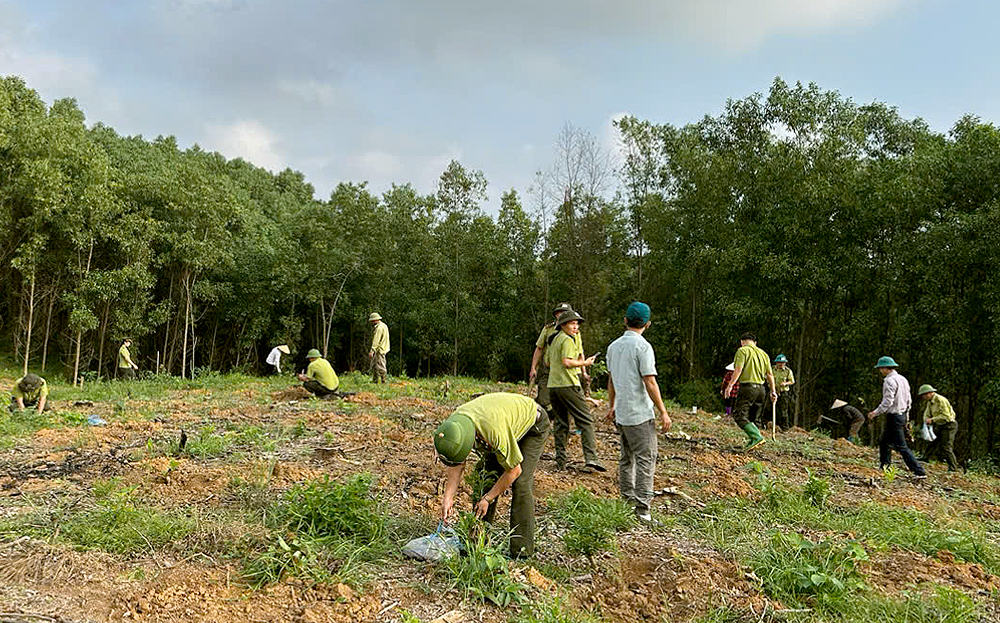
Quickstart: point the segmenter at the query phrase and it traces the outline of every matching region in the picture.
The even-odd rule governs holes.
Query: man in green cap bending
[[[739,382],[739,390],[733,414],[736,424],[744,431],[748,438],[745,449],[751,449],[762,444],[766,441],[752,420],[756,419],[763,411],[765,392],[763,382],[766,377],[770,388],[770,397],[772,402],[777,400],[774,376],[771,369],[769,355],[757,346],[755,334],[747,332],[740,337],[741,347],[737,350],[734,360],[734,370],[729,382],[722,392],[724,396],[728,395],[734,383]]]
[[[474,504],[475,517],[493,521],[496,508],[496,501],[508,488],[512,489],[510,516],[510,557],[528,557],[534,555],[534,472],[548,434],[549,422],[545,409],[529,397],[510,393],[491,393],[476,398],[460,406],[434,432],[434,444],[437,455],[446,466],[446,485],[441,508],[441,520],[448,524],[457,514],[454,504],[468,456],[473,450],[481,457],[474,469],[485,476],[485,483],[494,483]],[[480,492],[473,492],[473,497],[480,497]]]
[[[922,413],[925,424],[933,424],[936,438],[926,449],[925,457],[918,460],[926,460],[933,455],[940,453],[944,458],[948,466],[948,471],[957,471],[958,463],[953,450],[954,439],[957,431],[957,424],[955,412],[947,398],[939,394],[935,388],[928,384],[924,384],[918,389],[918,394],[925,402]]]
[[[308,351],[307,358],[310,362],[307,368],[306,374],[298,374],[297,378],[303,382],[303,387],[317,397],[322,398],[335,395],[339,385],[339,379],[329,362],[321,356],[320,352],[315,348]]]
[[[47,404],[48,388],[45,379],[33,373],[29,373],[16,381],[9,407],[10,411],[21,410],[34,406],[39,414],[50,408]]]

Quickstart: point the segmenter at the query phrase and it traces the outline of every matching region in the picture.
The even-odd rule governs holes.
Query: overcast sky
[[[568,122],[611,142],[610,120],[624,112],[659,123],[683,124],[721,111],[726,100],[768,90],[773,78],[816,83],[859,102],[883,101],[946,132],[962,114],[973,113],[992,123],[1000,116],[1000,52],[996,32],[1000,2],[953,0],[511,0],[484,2],[473,0],[118,0],[0,0],[0,75],[18,74],[47,101],[75,96],[90,123],[104,122],[123,134],[174,135],[184,148],[195,143],[276,171],[289,167],[304,172],[323,199],[339,181],[367,181],[379,193],[394,183],[412,182],[420,192],[433,192],[438,177],[452,158],[486,174],[492,207],[506,188],[526,192],[534,172],[551,164],[556,133]]]

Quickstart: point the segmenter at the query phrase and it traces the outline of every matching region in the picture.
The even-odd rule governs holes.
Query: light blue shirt
[[[623,426],[632,426],[641,424],[655,417],[654,405],[643,382],[643,376],[657,375],[653,349],[647,340],[635,331],[626,330],[624,334],[613,342],[608,348],[607,353],[608,370],[611,377],[615,392],[614,406],[616,423]]]

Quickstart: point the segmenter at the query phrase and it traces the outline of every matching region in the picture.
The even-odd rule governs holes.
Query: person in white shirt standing
[[[650,307],[642,302],[632,302],[627,308],[625,316],[626,331],[608,347],[607,358],[609,376],[607,386],[610,409],[607,416],[608,421],[614,421],[620,434],[621,450],[619,461],[619,487],[622,498],[634,506],[637,517],[644,522],[652,522],[651,503],[654,492],[654,474],[658,450],[656,420],[658,412],[664,431],[669,430],[672,423],[662,400],[658,385],[653,348],[641,334],[650,326]]]
[[[287,345],[282,344],[275,347],[271,350],[266,359],[267,369],[267,374],[281,374],[280,361],[282,354],[289,355],[290,351]]]
[[[880,468],[884,470],[891,464],[891,452],[894,448],[901,455],[906,466],[917,479],[926,479],[926,473],[906,444],[905,430],[912,401],[910,386],[907,379],[897,372],[898,365],[892,357],[882,356],[875,366],[883,377],[883,385],[882,400],[876,409],[867,414],[870,420],[884,413],[886,417],[880,443]]]

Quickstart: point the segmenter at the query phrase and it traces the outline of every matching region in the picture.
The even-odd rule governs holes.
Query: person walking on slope
[[[281,374],[280,361],[282,354],[289,355],[290,351],[289,347],[283,344],[275,347],[270,351],[265,360],[266,366],[266,373],[279,375]]]
[[[603,472],[607,470],[597,458],[597,449],[590,406],[584,396],[579,377],[580,368],[594,364],[595,357],[584,358],[574,339],[579,332],[579,327],[583,319],[577,312],[571,310],[561,314],[557,320],[558,332],[551,337],[547,351],[549,370],[548,386],[553,411],[555,415],[554,433],[556,466],[560,469],[565,468],[567,459],[566,448],[571,416],[580,430],[585,464],[589,468]]]
[[[791,411],[792,411],[791,388],[795,383],[795,379],[792,370],[787,367],[788,360],[784,354],[779,354],[774,360],[772,371],[778,396],[775,406],[777,422],[785,429],[789,428],[792,422]]]
[[[389,332],[387,325],[383,322],[379,313],[374,312],[369,315],[369,321],[374,327],[372,342],[370,352],[372,379],[372,383],[385,383],[387,371],[386,360],[386,354],[390,351]]]
[[[954,439],[957,431],[956,414],[949,400],[938,393],[934,387],[928,384],[923,384],[918,391],[918,396],[925,401],[922,412],[924,422],[933,425],[936,438],[926,449],[925,457],[919,460],[927,460],[931,457],[938,454],[942,455],[948,466],[948,471],[957,471],[958,463],[953,450]]]
[[[320,352],[315,348],[308,351],[307,356],[309,363],[306,374],[298,374],[297,378],[303,382],[303,386],[306,390],[320,398],[336,395],[339,384],[339,379],[329,362],[321,356]]]
[[[534,555],[535,518],[534,513],[534,473],[548,434],[549,422],[546,410],[529,397],[510,393],[489,393],[474,399],[458,407],[434,432],[434,444],[437,455],[447,467],[445,492],[442,499],[441,518],[447,524],[457,515],[454,504],[468,455],[474,450],[480,457],[474,471],[486,475],[490,488],[484,492],[473,492],[479,499],[474,504],[474,515],[487,521],[493,521],[497,500],[508,488],[512,489],[510,508],[510,553],[512,558],[527,557]]]
[[[544,325],[535,344],[529,374],[529,384],[533,379],[537,385],[537,394],[535,399],[542,407],[551,412],[551,402],[547,385],[549,374],[549,369],[546,354],[550,337],[558,331],[556,321],[561,314],[572,309],[569,303],[561,303],[553,309],[553,322]]]
[[[729,381],[733,378],[733,373],[735,369],[734,363],[731,363],[726,366],[726,371],[720,389],[724,402],[726,416],[731,418],[739,389],[739,382],[737,381],[733,384],[727,395],[726,389],[729,385]]]
[[[120,380],[134,379],[136,375],[136,371],[138,367],[131,358],[129,348],[132,342],[130,338],[125,338],[119,350],[118,357],[117,375]]]
[[[843,400],[835,399],[831,407],[831,410],[843,409],[843,413],[850,418],[847,440],[856,445],[858,444],[858,433],[865,420],[864,416],[860,411]],[[816,421],[817,426],[821,424],[823,419],[821,414]]]
[[[644,331],[650,327],[650,306],[640,302],[632,302],[625,311],[625,332],[608,347],[607,358],[609,375],[607,387],[610,409],[606,419],[614,422],[620,436],[621,449],[619,461],[619,486],[621,498],[633,506],[636,515],[641,521],[652,522],[651,503],[654,493],[654,474],[658,450],[656,417],[658,413],[664,431],[670,430],[671,422],[659,391],[653,348],[643,336]]]
[[[733,377],[722,393],[726,396],[731,390],[734,383],[739,382],[740,386],[733,415],[735,422],[749,438],[744,449],[751,449],[764,443],[765,439],[753,422],[763,411],[765,392],[763,384],[766,377],[770,390],[771,402],[777,399],[774,377],[771,368],[768,354],[756,346],[756,336],[748,331],[742,335],[740,340],[741,344],[735,355]]]
[[[927,477],[923,467],[917,462],[905,439],[908,414],[912,403],[910,386],[907,379],[897,372],[898,365],[891,356],[882,356],[874,366],[883,377],[882,399],[879,405],[867,415],[870,420],[884,413],[886,417],[880,442],[880,468],[884,470],[891,464],[891,452],[894,448],[901,455],[906,466],[919,480]]]

